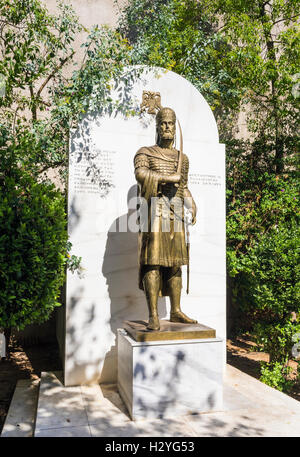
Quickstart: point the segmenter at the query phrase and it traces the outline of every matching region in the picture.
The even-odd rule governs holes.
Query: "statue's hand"
[[[175,174],[173,175],[172,176],[173,180],[171,181],[174,183],[179,183],[181,178],[181,175],[179,174]]]
[[[193,209],[189,209],[187,213],[187,223],[191,225],[195,225],[196,221],[196,211]]]
[[[166,175],[161,176],[160,183],[163,185],[167,183],[179,183],[179,182],[181,178],[180,174],[172,174],[174,175],[164,176]]]

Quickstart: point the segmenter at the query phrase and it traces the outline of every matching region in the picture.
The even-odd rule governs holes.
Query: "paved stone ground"
[[[223,437],[275,437],[300,436],[300,402],[260,382],[254,378],[227,364],[224,394],[224,407],[222,411],[164,419],[131,421],[115,386],[92,386],[64,387],[60,381],[61,372],[42,373],[39,393],[37,417],[35,426],[29,413],[29,390],[34,391],[34,386],[24,385],[17,388],[4,428],[1,436],[29,436],[33,434],[37,437]],[[37,390],[31,397],[32,411],[37,397]],[[20,407],[26,398],[27,416]]]
[[[227,410],[231,408],[231,420],[230,424],[228,412],[204,414],[187,418],[188,424],[184,418],[161,421],[147,421],[151,433],[168,436],[182,436],[183,430],[197,436],[207,436],[209,426],[213,428],[209,436],[261,436],[283,436],[297,435],[299,426],[295,432],[294,423],[295,416],[294,403],[291,411],[284,406],[289,397],[271,389],[271,398],[281,398],[280,405],[276,407],[279,417],[271,415],[273,422],[273,428],[268,430],[269,416],[261,413],[263,408],[255,405],[256,391],[259,385],[259,391],[270,393],[269,387],[259,383],[255,385],[255,377],[259,378],[259,360],[268,360],[268,354],[255,352],[250,339],[240,338],[227,341],[228,355],[228,363],[243,371],[238,378],[248,380],[240,392],[240,381],[235,383],[233,378],[234,368],[229,367],[225,390],[227,405]],[[10,425],[6,432],[13,433],[13,436],[32,436],[35,419],[35,411],[40,378],[42,371],[48,372],[61,370],[56,343],[34,345],[24,348],[13,341],[11,347],[11,361],[0,361],[0,434],[11,402],[11,406],[6,423]],[[80,434],[84,430],[87,435],[98,434],[108,433],[111,425],[118,419],[122,418],[122,427],[116,427],[122,437],[122,431],[135,430],[131,433],[141,433],[141,425],[124,419],[127,414],[126,410],[117,393],[114,386],[107,386],[97,391],[96,398],[102,398],[101,403],[104,408],[111,412],[110,417],[114,417],[113,422],[102,421],[101,425],[89,423],[79,430]],[[78,430],[74,424],[74,429],[61,427],[61,433],[76,433]],[[289,395],[300,400],[300,388],[296,386],[294,391]],[[254,383],[255,388],[254,397],[248,387]],[[244,416],[239,417],[239,411],[245,412],[248,407],[248,413]],[[255,430],[258,423],[261,416],[261,429]],[[94,414],[102,416],[101,410]],[[144,434],[139,436],[146,436],[147,431],[143,429]],[[124,426],[128,421],[131,425]],[[68,427],[72,424],[67,422]],[[244,372],[251,374],[247,376]]]

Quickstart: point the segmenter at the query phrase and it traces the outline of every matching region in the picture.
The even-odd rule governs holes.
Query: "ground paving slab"
[[[39,380],[23,379],[25,380],[18,380],[16,386],[14,393],[2,432],[1,437],[29,437],[33,436],[37,406],[39,387]]]
[[[61,380],[61,372],[42,372],[39,389],[37,382],[21,381],[17,385],[1,437],[24,436],[47,437],[224,437],[300,437],[300,402],[264,384],[252,377],[227,364],[224,382],[224,403],[221,411],[163,419],[148,419],[131,421],[125,406],[118,393],[116,385],[85,385],[74,387],[64,387]]]

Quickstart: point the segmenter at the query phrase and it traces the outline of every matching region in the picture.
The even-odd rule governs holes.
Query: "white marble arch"
[[[66,287],[66,304],[58,323],[60,344],[64,361],[64,381],[67,386],[96,382],[117,382],[116,338],[117,328],[122,327],[123,320],[148,318],[144,294],[138,289],[137,234],[126,230],[127,222],[134,223],[136,215],[133,209],[127,208],[130,197],[136,194],[133,160],[135,152],[142,146],[155,144],[155,118],[149,114],[128,116],[120,113],[99,112],[93,118],[85,118],[71,136],[70,147],[68,196],[68,231],[73,247],[71,253],[82,257],[82,275],[68,271]],[[198,207],[197,224],[191,228],[190,293],[186,294],[186,267],[183,268],[182,310],[202,323],[216,329],[217,336],[222,338],[225,352],[226,328],[225,209],[225,146],[219,143],[217,125],[210,107],[196,88],[184,78],[171,71],[144,67],[142,73],[133,84],[112,91],[112,98],[121,97],[138,109],[141,102],[143,90],[160,91],[163,105],[175,109],[183,131],[183,147],[190,160],[189,186]],[[163,298],[159,303],[160,318],[168,318],[169,311],[168,299]],[[102,183],[100,187],[98,182],[99,174]],[[177,147],[179,142],[177,132]]]

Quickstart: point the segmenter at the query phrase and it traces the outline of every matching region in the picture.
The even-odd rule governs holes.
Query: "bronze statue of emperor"
[[[174,144],[176,129],[176,114],[171,108],[163,108],[156,114],[156,130],[157,138],[155,146],[139,148],[134,158],[135,174],[139,187],[139,194],[147,206],[148,215],[146,223],[139,232],[139,286],[145,293],[149,314],[148,330],[159,330],[160,326],[157,305],[159,296],[169,296],[171,306],[170,321],[192,324],[198,322],[184,314],[181,310],[180,303],[182,284],[182,265],[188,265],[189,259],[185,233],[184,212],[184,206],[190,212],[193,225],[196,221],[196,206],[188,187],[188,175],[189,163],[188,158],[182,151],[182,144],[180,151],[174,148]]]

